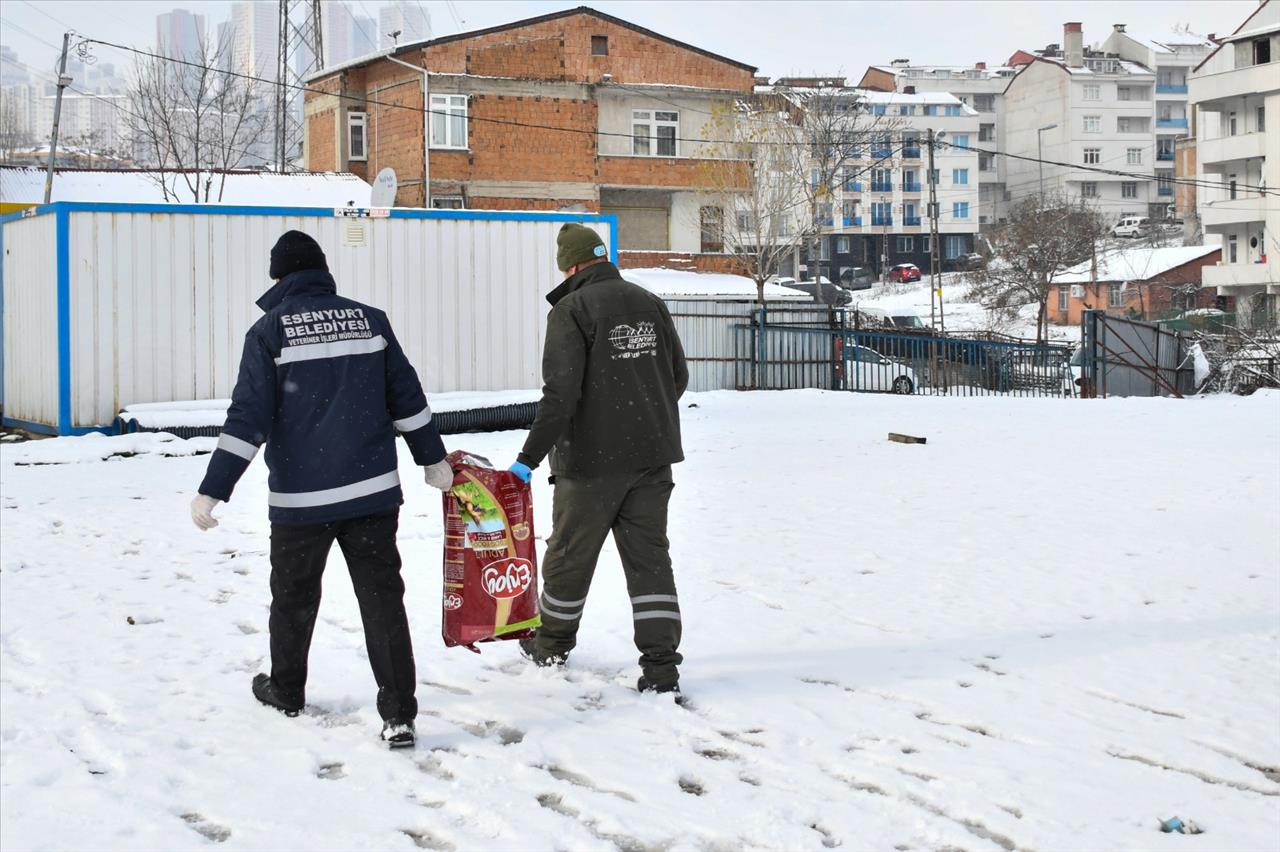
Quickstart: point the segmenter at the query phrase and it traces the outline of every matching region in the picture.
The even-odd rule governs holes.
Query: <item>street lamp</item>
[[[1042,207],[1044,202],[1043,152],[1042,147],[1042,134],[1044,131],[1054,129],[1058,127],[1058,123],[1054,123],[1037,129],[1037,133],[1040,194],[1040,199]]]

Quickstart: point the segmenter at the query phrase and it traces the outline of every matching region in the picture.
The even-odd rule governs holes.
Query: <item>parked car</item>
[[[913,393],[918,384],[915,371],[910,367],[898,361],[889,358],[865,346],[852,346],[844,349],[847,387],[854,390],[865,390],[909,394]]]
[[[813,297],[815,302],[821,303],[833,307],[843,307],[850,304],[853,300],[853,294],[848,290],[837,286],[824,278],[821,282],[809,281],[803,281],[786,284],[790,288],[803,291]]]
[[[912,282],[921,280],[921,270],[914,264],[906,263],[896,265],[889,270],[888,277],[890,281],[901,282]]]
[[[838,282],[839,286],[852,291],[867,290],[872,288],[876,280],[875,274],[871,269],[863,267],[843,267],[840,273]]]
[[[960,255],[953,259],[952,264],[954,270],[959,271],[971,271],[985,267],[986,263],[986,259],[983,255],[976,253],[968,253]]]
[[[857,305],[849,313],[848,322],[850,327],[859,330],[866,330],[877,331],[892,330],[893,324],[889,315],[882,309]]]
[[[1131,217],[1121,218],[1111,229],[1111,236],[1135,238],[1142,235],[1150,226],[1150,219],[1146,217]]]
[[[893,326],[897,328],[924,329],[927,327],[919,316],[913,315],[892,315],[890,318]]]

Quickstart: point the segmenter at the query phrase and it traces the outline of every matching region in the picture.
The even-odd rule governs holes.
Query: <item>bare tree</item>
[[[9,162],[17,151],[26,149],[34,145],[34,136],[25,129],[18,102],[13,96],[0,98],[0,162]]]
[[[804,239],[805,230],[796,226],[806,199],[803,186],[788,178],[793,150],[805,146],[803,131],[796,117],[753,101],[743,100],[714,113],[707,131],[716,141],[703,147],[702,177],[704,202],[699,205],[699,228],[707,228],[703,211],[718,208],[726,218],[718,235],[723,251],[737,260],[739,266],[756,284],[758,301],[764,301],[764,285],[779,274],[781,264]]]
[[[159,57],[140,60],[129,94],[131,105],[127,121],[129,134],[138,159],[157,168],[157,180],[166,199],[200,202],[220,201],[228,171],[265,160],[253,151],[267,136],[270,118],[269,101],[260,93],[255,82],[218,71],[230,44],[226,41],[201,44],[194,54],[183,57],[185,64]]]
[[[1106,232],[1103,217],[1085,200],[1055,195],[1027,197],[1010,211],[1008,224],[1001,226],[991,237],[993,257],[986,267],[969,274],[970,298],[993,310],[1010,311],[1031,303],[1037,306],[1037,343],[1043,343],[1047,337],[1047,302],[1056,278],[1072,267],[1096,257],[1097,245]]]

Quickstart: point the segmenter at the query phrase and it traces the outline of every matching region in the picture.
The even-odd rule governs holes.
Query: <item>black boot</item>
[[[406,720],[384,720],[381,736],[383,741],[387,743],[389,747],[393,749],[414,747],[416,741],[415,722],[411,719]]]
[[[567,660],[568,653],[554,654],[541,651],[537,648],[536,638],[527,638],[519,640],[520,651],[522,655],[539,667],[557,667],[564,666]]]
[[[290,701],[267,674],[256,674],[252,682],[252,690],[255,697],[263,704],[275,708],[289,717],[296,717],[304,707],[304,701]]]
[[[654,684],[643,675],[638,679],[637,686],[638,692],[643,693],[673,694],[676,703],[682,703],[683,699],[678,680],[664,684]]]

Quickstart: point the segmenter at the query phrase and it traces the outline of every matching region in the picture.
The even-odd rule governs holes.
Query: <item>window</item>
[[[367,113],[350,112],[347,117],[348,127],[348,159],[352,161],[367,161]]]
[[[994,94],[975,94],[973,103],[974,107],[978,112],[987,113],[994,112]]]
[[[591,38],[591,53],[595,56],[604,56],[608,55],[608,37],[605,35],[593,35]]]
[[[945,105],[945,116],[958,116],[962,115],[962,107],[959,105]]]
[[[1087,165],[1092,165],[1100,163],[1100,148],[1083,148],[1083,162]]]
[[[1142,155],[1143,153],[1143,148],[1128,148],[1126,154],[1126,159],[1127,165],[1141,165],[1143,161]]]
[[[1228,240],[1227,263],[1234,264],[1238,262],[1238,239],[1236,234],[1230,234]]]
[[[943,247],[943,256],[947,259],[953,259],[967,252],[966,238],[961,235],[946,235],[942,237]]]
[[[1127,101],[1131,100],[1131,89],[1127,87],[1122,86],[1117,88],[1117,99],[1121,101]]]
[[[1097,115],[1087,115],[1083,117],[1083,132],[1088,133],[1101,133],[1101,117]]]
[[[873,104],[871,109],[872,115],[885,115],[886,109],[885,104]]]
[[[994,155],[986,153],[979,153],[979,171],[993,171],[995,167],[994,162]]]
[[[1058,292],[1058,310],[1064,312],[1068,310],[1069,302],[1069,288],[1065,286],[1060,286],[1057,288]]]
[[[633,110],[633,155],[641,156],[677,157],[678,153],[677,141],[679,121],[679,113],[674,111]]]
[[[724,250],[724,212],[722,207],[716,206],[705,206],[700,208],[701,252],[706,253],[720,252]]]
[[[1097,182],[1081,182],[1081,196],[1085,198],[1098,198],[1098,186]]]
[[[1271,62],[1271,55],[1269,38],[1265,37],[1252,41],[1253,65],[1265,64]]]
[[[1258,106],[1256,109],[1256,129],[1260,132],[1265,131],[1265,106]]]
[[[923,114],[926,116],[935,116],[938,114],[937,110],[937,106],[932,104],[926,104],[923,109]]]
[[[1087,101],[1096,101],[1101,99],[1100,88],[1100,84],[1085,84],[1083,87],[1083,99]]]
[[[1147,119],[1134,117],[1119,117],[1117,120],[1117,132],[1122,133],[1145,133],[1148,129]]]
[[[431,95],[431,147],[464,149],[468,146],[467,131],[467,118],[468,98],[464,95]]]
[[[981,142],[990,142],[994,140],[995,136],[995,124],[982,124],[980,127],[978,139]]]
[[[845,225],[853,225],[858,215],[858,202],[853,200],[846,200],[842,202],[842,216]]]
[[[953,146],[959,148],[969,148],[969,134],[955,134],[953,137]]]
[[[968,219],[969,215],[969,202],[955,202],[953,205],[953,219]]]
[[[928,182],[935,185],[940,184],[940,169],[934,169],[928,171]]]
[[[903,169],[902,176],[904,191],[917,191],[920,187],[917,170],[915,169]]]
[[[968,168],[959,169],[953,169],[952,180],[955,185],[968,185]]]
[[[904,224],[911,225],[919,225],[919,218],[917,212],[917,206],[913,203],[904,203],[903,208]]]
[[[1228,180],[1228,192],[1230,200],[1237,200],[1237,174],[1230,174]]]
[[[896,239],[896,250],[898,254],[908,254],[914,252],[914,238],[910,236],[898,236]]]
[[[831,241],[828,239],[820,239],[819,242],[820,256],[820,260],[825,261],[831,261]]]
[[[1237,135],[1238,131],[1238,127],[1237,114],[1234,112],[1230,112],[1228,118],[1228,135],[1233,136]]]
[[[842,187],[845,192],[853,192],[857,191],[857,177],[858,173],[857,169],[850,167],[844,167],[843,172]]]
[[[1125,301],[1124,288],[1124,283],[1111,283],[1109,289],[1109,307],[1122,307]]]
[[[850,254],[850,238],[846,236],[841,236],[836,238],[836,252],[839,254]]]
[[[453,196],[432,196],[431,205],[433,209],[465,209],[463,196],[458,195]]]
[[[736,226],[739,233],[746,233],[754,231],[754,217],[752,213],[748,211],[739,211],[736,215]]]
[[[872,202],[872,225],[885,225],[892,224],[892,204],[888,202]]]
[[[915,115],[915,105],[908,105],[904,104],[899,106],[899,115],[906,116],[910,116]]]
[[[1137,198],[1137,182],[1121,182],[1121,197],[1125,199],[1133,199]]]

